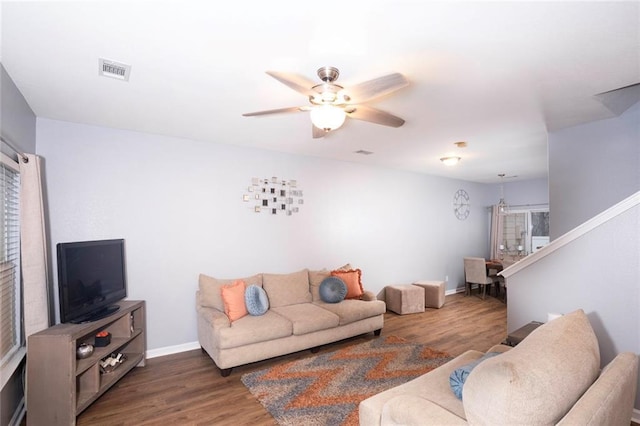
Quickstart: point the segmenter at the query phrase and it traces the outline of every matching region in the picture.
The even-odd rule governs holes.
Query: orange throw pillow
[[[361,269],[352,269],[350,270],[335,270],[331,272],[331,276],[336,276],[340,278],[345,282],[347,289],[347,293],[344,299],[359,299],[363,295],[364,291],[361,281]]]
[[[228,316],[230,321],[232,322],[245,316],[248,314],[245,303],[245,282],[241,280],[237,280],[232,284],[224,285],[221,289],[221,295],[223,300],[225,313]]]

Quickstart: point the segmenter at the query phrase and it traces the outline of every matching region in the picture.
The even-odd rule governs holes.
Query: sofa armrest
[[[226,328],[231,326],[231,322],[225,313],[218,310],[210,307],[198,306],[197,308],[198,316],[207,323],[214,329]]]
[[[399,395],[386,402],[382,410],[380,424],[387,425],[403,425],[410,426],[414,425],[418,426],[429,425],[467,425],[466,419],[461,418],[431,401],[421,397],[410,395]]]
[[[599,377],[581,397],[557,425],[571,425],[580,424],[599,425],[603,424],[610,425],[625,425],[630,424],[630,420],[633,414],[634,398],[637,388],[638,366],[638,356],[631,352],[624,352],[617,355],[602,371]]]
[[[369,291],[364,291],[362,296],[361,299],[361,300],[368,301],[373,301],[377,300],[377,298],[375,294],[373,292]]]

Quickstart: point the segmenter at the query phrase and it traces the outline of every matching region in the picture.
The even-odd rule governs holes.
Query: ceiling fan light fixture
[[[444,164],[448,166],[453,166],[457,164],[461,159],[461,157],[455,156],[447,156],[449,157],[444,157],[440,158],[440,161]]]
[[[345,111],[341,108],[336,107],[332,105],[321,105],[323,106],[318,106],[312,109],[310,113],[311,121],[315,127],[328,131],[334,130],[340,127],[344,123],[346,116]]]

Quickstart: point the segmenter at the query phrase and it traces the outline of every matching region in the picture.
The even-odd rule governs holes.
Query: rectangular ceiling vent
[[[359,150],[354,152],[357,154],[366,155],[370,155],[374,153],[373,152],[365,150]]]
[[[131,67],[130,65],[109,60],[103,58],[99,58],[99,75],[113,78],[125,81],[128,81],[130,73]]]

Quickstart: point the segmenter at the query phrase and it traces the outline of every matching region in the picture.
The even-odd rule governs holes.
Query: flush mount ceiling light
[[[444,163],[445,165],[450,166],[456,165],[461,159],[461,157],[455,156],[447,156],[449,157],[444,157],[440,158],[440,161]]]
[[[316,106],[311,110],[310,115],[311,120],[314,126],[327,132],[341,127],[345,120],[346,116],[344,109],[329,105]]]

